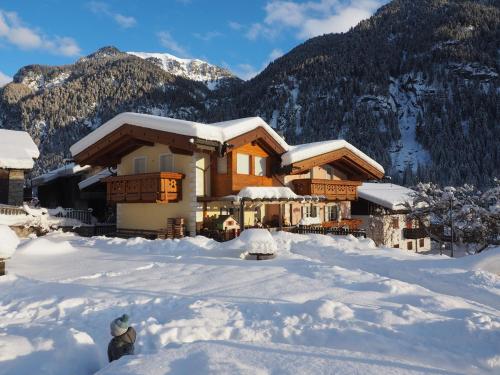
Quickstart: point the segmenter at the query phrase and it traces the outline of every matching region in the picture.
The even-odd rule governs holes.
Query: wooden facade
[[[357,200],[357,186],[361,185],[361,181],[334,180],[318,179],[297,179],[292,181],[295,193],[301,195],[318,195],[325,196],[328,201],[352,201]]]
[[[150,173],[109,177],[104,180],[107,185],[107,199],[109,203],[160,203],[177,202],[182,200],[182,180],[185,176],[181,173],[165,172],[160,172],[156,173]]]

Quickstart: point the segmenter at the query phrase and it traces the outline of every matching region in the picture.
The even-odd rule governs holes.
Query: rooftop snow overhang
[[[131,113],[124,113],[115,117],[73,145],[70,150],[75,160],[80,164],[111,166],[118,164],[123,156],[143,146],[152,146],[156,143],[168,145],[174,153],[191,154],[196,151],[213,151],[220,150],[223,145],[237,147],[243,144],[258,141],[277,154],[282,154],[289,148],[285,141],[260,118],[250,118],[213,124],[204,124],[155,116]]]
[[[338,169],[352,179],[363,180],[376,179],[378,180],[384,177],[385,172],[383,167],[351,144],[343,140],[335,140],[337,141],[318,142],[296,146],[292,146],[290,150],[282,156],[282,166],[288,169],[290,174],[302,174],[314,167],[329,164]]]

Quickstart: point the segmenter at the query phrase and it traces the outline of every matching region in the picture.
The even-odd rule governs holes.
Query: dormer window
[[[237,174],[241,174],[248,175],[250,174],[250,155],[247,154],[237,153]]]

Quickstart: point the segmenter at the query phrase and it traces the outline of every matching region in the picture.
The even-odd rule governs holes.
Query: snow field
[[[82,238],[69,233],[56,232],[43,237],[24,241],[8,265],[9,274],[0,280],[0,374],[23,374],[35,371],[40,374],[107,374],[224,373],[231,374],[310,373],[465,374],[498,373],[500,364],[500,277],[482,269],[480,264],[500,258],[500,249],[491,250],[480,260],[458,259],[376,248],[371,240],[321,235],[296,235],[280,232],[265,240],[276,245],[278,258],[266,261],[246,261],[239,258],[254,234],[222,244],[202,237],[161,241],[138,239]],[[108,365],[106,355],[109,321],[126,311],[138,333],[137,354]]]

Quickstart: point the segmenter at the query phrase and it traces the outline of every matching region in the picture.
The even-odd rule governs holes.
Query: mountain
[[[310,39],[275,61],[250,81],[241,81],[228,71],[198,60],[180,59],[168,54],[124,53],[113,47],[106,47],[70,65],[53,67],[33,65],[20,69],[13,82],[0,89],[0,127],[27,129],[40,145],[43,156],[37,165],[37,172],[56,166],[67,156],[71,144],[119,112],[127,110],[208,122],[258,115],[284,134],[290,144],[336,138],[345,138],[382,163],[394,181],[410,185],[420,180],[451,184],[471,183],[485,187],[500,173],[500,0],[394,0],[381,8],[371,17],[345,33],[324,35]]]
[[[220,83],[238,79],[235,75],[228,70],[208,63],[198,59],[182,59],[167,53],[155,53],[133,52],[126,52],[129,54],[145,59],[154,63],[167,72],[188,79],[205,83],[209,89],[213,90],[219,87]]]

